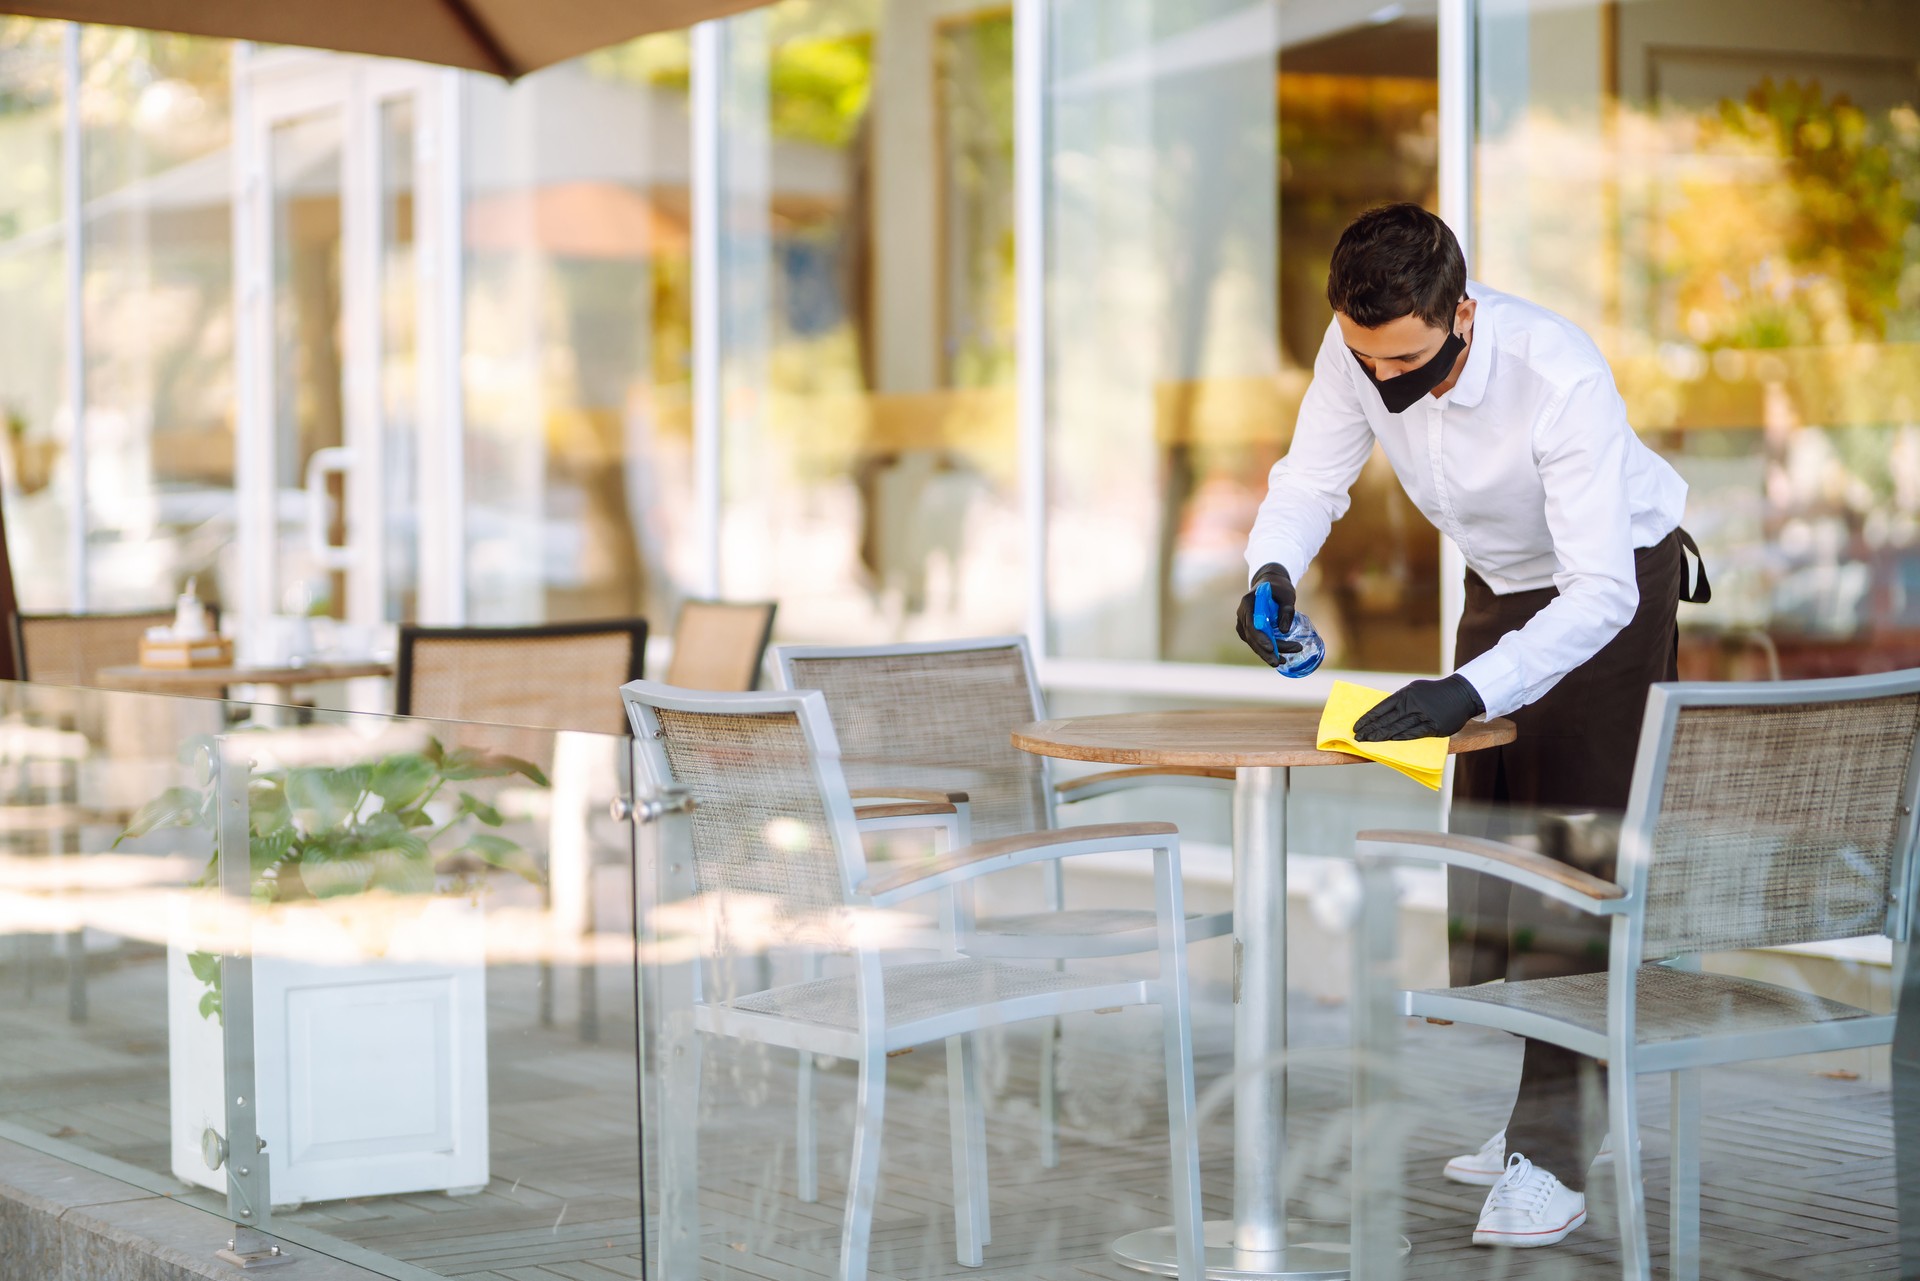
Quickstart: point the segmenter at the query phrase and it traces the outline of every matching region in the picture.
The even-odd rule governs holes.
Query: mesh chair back
[[[778,654],[789,687],[822,691],[832,714],[847,780],[855,788],[911,787],[967,791],[970,801],[972,839],[979,841],[1043,829],[1049,825],[1044,761],[1011,746],[1011,729],[1043,717],[1021,637],[987,642],[846,649],[783,647]]]
[[[397,714],[605,734],[626,734],[626,719],[617,693],[620,684],[641,677],[647,624],[638,618],[515,628],[431,628],[408,624],[401,626],[396,677]]]
[[[776,610],[775,603],[741,603],[690,599],[683,604],[675,623],[672,652],[665,683],[688,689],[738,692],[756,689]]]
[[[1695,952],[1776,946],[1886,933],[1897,879],[1906,876],[1916,739],[1920,736],[1920,689],[1837,701],[1792,702],[1790,683],[1745,687],[1772,691],[1778,701],[1714,705],[1711,686],[1700,687],[1702,705],[1680,705],[1673,711],[1647,862],[1644,957],[1654,959]],[[1657,687],[1649,716],[1660,714],[1664,687]]]
[[[625,686],[635,733],[641,737],[650,759],[693,795],[694,886],[700,892],[765,896],[782,916],[846,904],[848,884],[864,875],[856,840],[847,832],[837,833],[830,798],[837,792],[851,822],[844,781],[839,778],[825,709],[819,694],[699,695],[698,709],[675,687],[642,681]]]
[[[139,662],[139,643],[148,628],[169,625],[175,620],[173,609],[120,614],[64,615],[20,615],[18,619],[21,678],[44,684],[87,686],[96,684],[100,668]]]

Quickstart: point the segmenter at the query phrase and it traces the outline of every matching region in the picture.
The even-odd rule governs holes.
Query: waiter
[[[1459,757],[1455,777],[1455,825],[1499,835],[1498,809],[1625,809],[1648,687],[1676,677],[1676,601],[1707,598],[1704,572],[1689,593],[1680,526],[1686,483],[1634,434],[1605,358],[1577,325],[1539,306],[1467,280],[1459,244],[1441,219],[1414,204],[1395,204],[1364,213],[1342,233],[1330,265],[1327,296],[1333,310],[1288,454],[1275,464],[1246,549],[1252,585],[1271,584],[1283,633],[1293,618],[1297,583],[1349,504],[1348,491],[1377,442],[1417,507],[1460,548],[1469,569],[1453,674],[1410,683],[1359,720],[1355,736],[1368,742],[1451,735],[1474,716],[1511,717],[1518,730],[1512,745]],[[1555,1046],[1528,1040],[1511,1120],[1476,1152],[1447,1162],[1447,1178],[1491,1186],[1472,1239],[1477,1245],[1544,1246],[1559,1242],[1585,1222],[1584,1176],[1603,1145],[1594,1104],[1605,1097],[1597,1063]],[[1605,969],[1606,933],[1492,878],[1455,870],[1448,875],[1452,984],[1530,979]],[[1265,662],[1278,664],[1271,640],[1252,624],[1253,592],[1239,605],[1238,634]]]

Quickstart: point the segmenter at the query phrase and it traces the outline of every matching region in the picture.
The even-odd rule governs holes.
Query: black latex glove
[[[1484,711],[1484,702],[1463,675],[1456,674],[1445,679],[1415,681],[1383,700],[1355,723],[1355,739],[1361,741],[1397,741],[1433,737],[1451,737],[1476,715]]]
[[[1283,636],[1292,626],[1295,612],[1296,592],[1287,570],[1277,563],[1267,563],[1255,574],[1251,584],[1254,589],[1262,582],[1270,583],[1277,610],[1276,628]],[[1252,651],[1271,667],[1279,667],[1280,660],[1269,637],[1253,623],[1255,591],[1250,589],[1239,604],[1237,618],[1237,633]],[[1279,650],[1281,654],[1297,653],[1303,648],[1300,643],[1281,639]]]

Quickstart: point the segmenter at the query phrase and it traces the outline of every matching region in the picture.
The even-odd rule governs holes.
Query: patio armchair
[[[717,600],[689,599],[683,602],[675,620],[665,683],[685,688],[737,692],[757,689],[777,609],[775,602],[732,602]]]
[[[518,626],[439,627],[407,623],[399,627],[395,683],[395,714],[453,721],[471,721],[558,731],[554,736],[532,735],[528,742],[552,743],[555,790],[544,904],[556,927],[581,936],[593,932],[591,843],[580,825],[584,794],[613,786],[614,761],[582,735],[626,736],[627,724],[622,705],[611,693],[620,683],[643,676],[648,623],[640,617]],[[589,961],[578,970],[579,1035],[583,1041],[597,1041],[600,1025],[595,966]],[[554,966],[549,958],[539,962],[539,1013],[543,1027],[554,1023]]]
[[[648,862],[660,872],[657,907],[704,899],[713,924],[696,926],[692,961],[656,966],[661,1038],[662,1275],[688,1278],[701,1272],[697,1204],[697,1129],[702,1037],[723,1037],[855,1060],[859,1069],[852,1162],[841,1232],[838,1277],[850,1281],[867,1277],[869,1236],[876,1197],[889,1054],[940,1040],[946,1043],[957,1260],[980,1267],[991,1235],[977,1032],[1007,1023],[1117,1007],[1158,1004],[1162,1012],[1175,1215],[1182,1278],[1201,1276],[1198,1154],[1177,829],[1165,823],[1116,824],[1013,836],[955,849],[942,839],[936,858],[869,868],[825,699],[819,692],[699,693],[639,680],[623,687],[643,774],[656,796],[639,804],[643,831],[667,843]],[[1151,979],[974,958],[960,951],[972,929],[972,883],[987,873],[1095,853],[1145,848],[1153,852],[1158,966]],[[853,971],[730,996],[719,964],[736,953],[726,933],[738,919],[728,907],[742,895],[774,910],[768,935],[805,941],[812,950],[848,953]],[[886,930],[888,909],[940,894],[939,960],[904,961]],[[871,822],[947,820],[937,829],[949,839],[957,829],[957,808],[943,799],[893,802]]]
[[[101,668],[134,663],[139,660],[140,642],[149,628],[173,624],[174,609],[163,610],[100,614],[17,614],[14,619],[15,635],[13,639],[21,678],[42,684],[95,686]]]
[[[395,683],[395,712],[399,715],[620,735],[628,731],[619,705],[607,694],[614,685],[642,676],[648,624],[638,617],[509,627],[434,627],[403,623],[399,630]]]
[[[1060,806],[1150,786],[1201,788],[1232,794],[1233,770],[1159,767],[1114,769],[1055,783],[1050,760],[1012,747],[1011,730],[1048,716],[1024,635],[876,646],[780,645],[772,653],[781,687],[823,691],[842,745],[845,774],[865,798],[953,793],[967,802],[960,840],[990,840],[1038,829],[1057,830]],[[1153,912],[1143,909],[1067,908],[1062,863],[1044,864],[1040,909],[980,918],[967,954],[980,957],[1070,960],[1149,952],[1158,946]],[[1058,1166],[1057,1025],[1043,1038],[1040,1067],[1041,1165]],[[1189,943],[1231,934],[1231,912],[1188,913],[1186,935]]]
[[[1671,1276],[1689,1280],[1699,1276],[1700,1070],[1710,1066],[1890,1043],[1894,1018],[1763,982],[1700,971],[1700,954],[1881,935],[1904,945],[1910,926],[1920,710],[1920,670],[1796,682],[1662,684],[1651,691],[1613,878],[1597,876],[1512,844],[1422,831],[1363,831],[1355,841],[1364,884],[1360,954],[1378,974],[1394,865],[1463,867],[1500,878],[1579,912],[1611,919],[1609,968],[1601,973],[1401,993],[1396,1013],[1502,1029],[1606,1060],[1624,1275],[1632,1281],[1650,1277],[1650,1250],[1639,1153],[1636,1078],[1645,1073],[1670,1073],[1672,1096]],[[1355,1028],[1383,1026],[1369,1014]]]

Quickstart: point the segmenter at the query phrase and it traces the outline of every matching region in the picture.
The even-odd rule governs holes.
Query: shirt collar
[[[1480,304],[1476,310],[1472,340],[1460,378],[1443,399],[1450,404],[1462,407],[1474,407],[1483,399],[1491,365],[1493,348],[1490,310],[1485,304],[1484,291],[1476,282],[1468,281],[1466,295]]]

